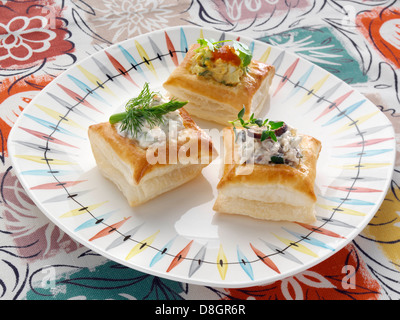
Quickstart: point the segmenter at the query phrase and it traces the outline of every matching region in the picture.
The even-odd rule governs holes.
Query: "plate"
[[[315,186],[317,197],[316,211],[317,221],[313,224],[260,221],[246,217],[216,213],[211,209],[215,200],[221,159],[217,158],[204,169],[200,177],[137,208],[130,208],[121,193],[99,173],[92,155],[87,133],[88,125],[105,121],[130,98],[138,94],[146,81],[153,90],[159,90],[171,71],[182,61],[189,46],[201,37],[220,39],[237,39],[238,35],[193,27],[176,27],[139,36],[112,46],[78,63],[58,77],[35,97],[19,117],[9,136],[8,148],[14,170],[27,193],[48,218],[78,242],[114,261],[143,272],[181,282],[227,288],[253,286],[269,283],[305,270],[327,258],[351,241],[370,221],[385,197],[394,168],[395,146],[394,131],[386,117],[366,98],[348,85],[319,67],[288,52],[248,38],[239,37],[253,52],[254,58],[275,66],[276,72],[271,89],[270,103],[263,111],[270,119],[284,120],[303,133],[314,136],[322,142],[322,150],[318,162]],[[221,127],[205,121],[197,121],[211,135],[218,150],[221,145]]]

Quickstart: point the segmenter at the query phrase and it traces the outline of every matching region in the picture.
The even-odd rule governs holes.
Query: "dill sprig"
[[[147,122],[151,128],[164,124],[164,115],[179,109],[188,103],[187,102],[183,102],[172,99],[165,103],[157,105],[153,105],[154,97],[160,94],[157,92],[150,91],[148,83],[146,82],[142,90],[138,96],[129,100],[125,107],[125,112],[117,113],[110,116],[109,121],[112,124],[120,122],[120,131],[126,131],[136,137],[139,131],[140,132],[143,126],[144,122]]]

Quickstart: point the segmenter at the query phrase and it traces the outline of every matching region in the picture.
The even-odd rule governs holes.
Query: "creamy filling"
[[[224,60],[220,58],[216,59],[213,59],[212,52],[208,49],[201,49],[192,59],[192,63],[190,69],[191,73],[207,78],[211,78],[218,82],[222,83],[226,85],[235,85],[240,82],[241,77],[244,73],[244,69],[240,65],[236,65],[228,61]]]
[[[257,137],[257,130],[261,134],[264,128],[262,127],[251,129],[256,131],[256,134],[249,134],[248,129],[244,129],[238,130],[236,138],[238,162],[241,164],[247,163],[263,164],[280,163],[289,165],[294,167],[298,165],[302,156],[300,145],[302,138],[296,134],[296,130],[288,126],[287,130],[282,134],[277,137],[277,141],[273,141],[272,139],[266,139],[263,141]]]

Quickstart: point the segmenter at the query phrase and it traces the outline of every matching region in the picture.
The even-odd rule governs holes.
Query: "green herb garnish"
[[[284,158],[280,156],[271,156],[271,162],[277,164],[284,164]]]
[[[244,44],[238,41],[234,40],[227,40],[215,41],[203,38],[201,38],[196,41],[200,44],[200,47],[195,51],[197,51],[203,48],[208,47],[210,51],[214,51],[221,47],[221,44],[225,42],[233,42],[233,46],[238,55],[242,62],[242,66],[244,67],[248,66],[251,62],[252,57],[252,53],[250,49]]]
[[[183,102],[173,99],[165,103],[152,106],[155,96],[160,94],[157,92],[150,91],[148,83],[146,82],[142,90],[138,96],[129,100],[125,107],[125,112],[117,113],[110,116],[109,121],[112,125],[119,122],[121,123],[120,128],[121,131],[126,131],[136,137],[138,132],[140,132],[144,122],[147,121],[151,128],[163,124],[164,120],[163,116],[168,113],[174,111],[183,107],[188,102]]]
[[[238,114],[238,118],[235,120],[230,122],[233,126],[234,131],[236,136],[237,131],[235,125],[239,122],[242,127],[246,129],[250,129],[253,126],[266,128],[262,131],[260,140],[263,141],[269,138],[276,142],[277,140],[275,133],[275,130],[278,129],[284,125],[284,122],[280,121],[280,122],[269,121],[269,119],[262,120],[254,117],[254,113],[250,116],[249,120],[244,120],[243,117],[245,113],[245,108],[244,106]]]

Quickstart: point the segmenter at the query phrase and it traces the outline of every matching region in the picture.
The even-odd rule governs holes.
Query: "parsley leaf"
[[[277,138],[275,132],[275,131],[283,126],[285,122],[279,121],[280,122],[270,121],[267,119],[263,120],[254,117],[254,113],[250,116],[249,120],[244,120],[243,117],[245,114],[245,106],[240,111],[236,120],[230,122],[233,126],[235,134],[236,136],[237,132],[235,125],[238,121],[243,128],[248,129],[255,126],[262,128],[266,128],[262,131],[260,140],[263,141],[269,138],[276,142]]]
[[[244,67],[248,66],[251,62],[252,57],[252,53],[248,47],[242,43],[237,41],[233,41],[233,46],[238,53],[239,53],[239,57],[242,61],[243,67]]]

